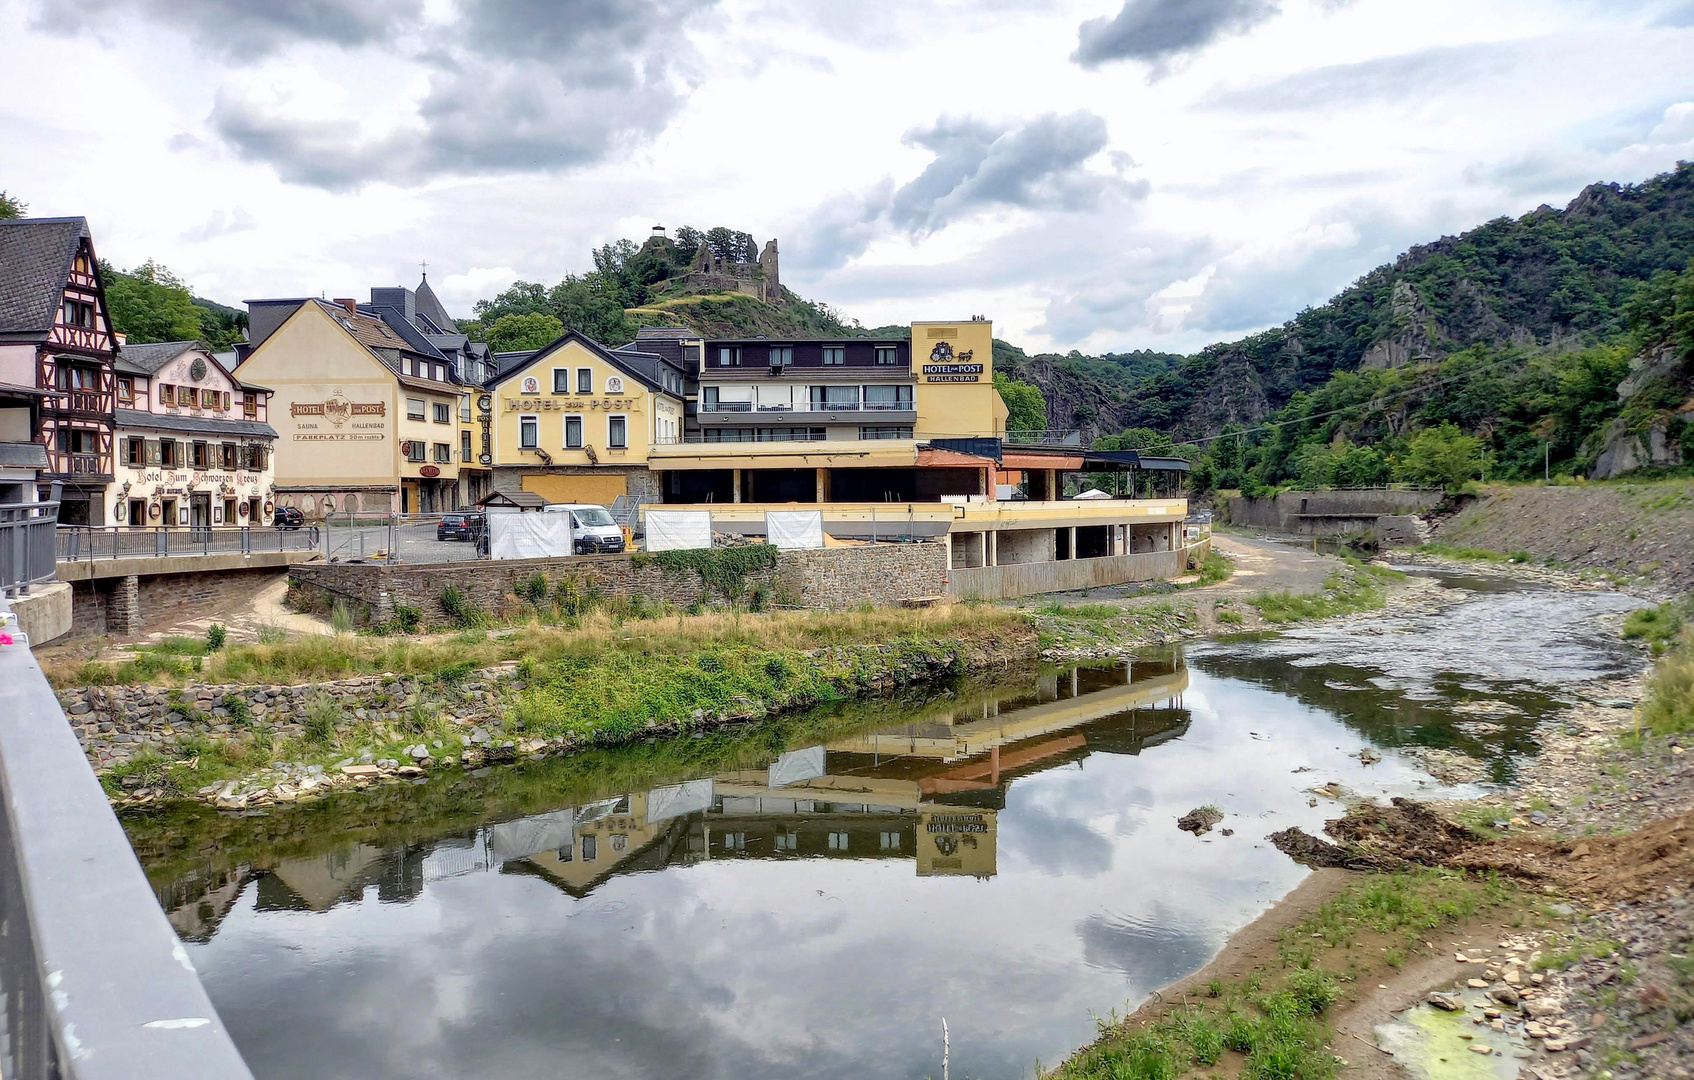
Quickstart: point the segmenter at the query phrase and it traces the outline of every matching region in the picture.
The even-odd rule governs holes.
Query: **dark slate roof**
[[[680,327],[643,325],[637,330],[637,340],[646,339],[671,340],[695,339],[702,336],[686,326]]]
[[[43,444],[34,442],[0,442],[0,468],[45,469],[49,467],[46,448]]]
[[[90,235],[85,217],[0,220],[0,332],[50,332],[81,239]]]
[[[533,364],[537,360],[548,356],[573,340],[618,369],[639,380],[651,390],[669,393],[650,365],[663,359],[646,354],[628,353],[611,350],[576,330],[568,330],[543,348],[509,364],[505,360],[506,354],[495,354],[501,358],[500,370],[487,383],[491,387]]]
[[[268,423],[244,420],[225,420],[188,416],[177,416],[122,408],[115,410],[114,425],[117,430],[156,430],[215,436],[243,436],[277,438],[277,432]]]
[[[636,351],[627,347],[623,347],[613,351],[621,358],[625,358],[630,366],[637,368],[648,382],[656,385],[675,395],[665,386],[660,369],[669,369],[671,373],[679,378],[686,378],[686,372],[680,365],[661,355]]]
[[[456,321],[446,312],[444,307],[429,285],[425,275],[415,291],[415,311],[426,318],[444,333],[456,333],[458,329]]]
[[[159,343],[124,344],[120,348],[116,364],[117,370],[147,375],[154,374],[166,363],[192,349],[210,349],[201,341],[179,341]]]
[[[521,350],[519,351],[499,352],[491,354],[491,361],[495,367],[489,379],[490,385],[526,364],[534,357],[539,350]]]

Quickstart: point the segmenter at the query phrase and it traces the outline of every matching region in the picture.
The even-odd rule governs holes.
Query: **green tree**
[[[1443,423],[1439,426],[1424,430],[1413,439],[1398,466],[1403,479],[1431,486],[1440,486],[1449,491],[1457,491],[1484,471],[1492,459],[1481,440],[1465,434],[1453,423]]]
[[[1344,487],[1364,487],[1379,486],[1388,482],[1391,471],[1387,460],[1375,447],[1349,445],[1335,457],[1333,484]]]
[[[23,201],[12,196],[6,190],[0,190],[0,220],[21,218],[27,215],[28,207]]]
[[[150,260],[128,272],[119,271],[104,262],[101,267],[108,307],[114,328],[134,343],[198,340],[203,333],[201,310],[196,307],[188,287],[165,267]]]
[[[1336,456],[1329,445],[1321,443],[1306,444],[1293,455],[1291,463],[1302,488],[1313,489],[1334,486],[1337,465]]]
[[[1008,410],[1006,425],[1008,432],[1027,432],[1044,430],[1048,427],[1045,398],[1040,389],[1033,384],[1012,379],[1002,374],[995,374],[993,382]]]
[[[493,351],[504,352],[540,349],[564,333],[564,326],[554,315],[543,312],[534,312],[526,314],[508,314],[497,318],[487,330],[486,342]]]

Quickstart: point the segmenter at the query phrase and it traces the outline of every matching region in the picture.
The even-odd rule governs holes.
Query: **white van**
[[[545,513],[567,513],[571,515],[571,549],[574,554],[620,553],[626,549],[623,533],[604,506],[589,504],[549,504],[544,507]]]

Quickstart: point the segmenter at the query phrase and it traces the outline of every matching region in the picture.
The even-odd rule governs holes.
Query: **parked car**
[[[567,513],[571,515],[571,532],[573,554],[621,553],[626,549],[623,532],[603,506],[588,504],[549,504],[544,509],[544,513]]]
[[[276,528],[296,530],[302,528],[304,524],[303,512],[298,508],[291,506],[280,506],[275,509],[273,520],[273,524]]]
[[[481,515],[467,512],[456,512],[443,515],[437,526],[437,541],[453,540],[474,541],[483,527]]]

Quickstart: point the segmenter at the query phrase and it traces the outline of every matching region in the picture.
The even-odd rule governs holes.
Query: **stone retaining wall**
[[[721,601],[693,570],[668,571],[658,563],[624,554],[542,559],[387,565],[370,563],[308,564],[292,568],[290,598],[297,607],[322,613],[330,610],[338,599],[346,601],[358,625],[390,622],[399,606],[415,608],[427,625],[445,617],[440,598],[449,586],[457,588],[473,606],[496,613],[515,603],[516,589],[539,572],[553,585],[569,576],[609,597],[635,596],[680,606]],[[763,587],[775,602],[819,609],[844,609],[864,603],[889,604],[913,598],[940,596],[945,590],[946,552],[940,543],[866,545],[779,553],[776,568],[747,575],[747,589]]]
[[[466,680],[446,688],[432,677],[378,675],[306,685],[191,685],[180,689],[151,686],[82,687],[59,691],[58,698],[92,765],[101,770],[126,761],[145,748],[169,755],[185,738],[228,737],[259,721],[278,738],[302,735],[308,701],[317,696],[330,697],[342,707],[348,724],[364,721],[396,723],[423,700],[440,706],[443,713],[467,722],[500,715],[497,681],[510,672],[512,664],[471,674]],[[246,708],[246,718],[230,707],[237,700]]]

